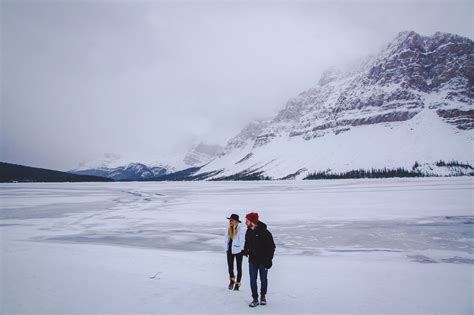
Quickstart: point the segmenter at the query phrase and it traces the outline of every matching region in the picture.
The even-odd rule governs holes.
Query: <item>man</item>
[[[251,212],[246,215],[246,224],[248,228],[245,237],[244,254],[248,256],[249,262],[250,285],[251,287],[253,301],[248,305],[251,307],[256,307],[259,303],[258,299],[257,276],[258,272],[260,275],[261,288],[260,295],[260,305],[267,305],[266,296],[268,283],[267,278],[268,271],[271,267],[275,249],[276,248],[272,236],[265,223],[259,221],[259,215],[255,212]]]

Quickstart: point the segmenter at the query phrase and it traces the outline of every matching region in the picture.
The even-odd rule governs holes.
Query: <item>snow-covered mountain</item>
[[[116,180],[131,180],[135,181],[156,179],[161,176],[167,175],[171,173],[191,167],[199,167],[208,163],[222,153],[223,148],[218,145],[208,144],[201,142],[194,145],[184,154],[178,154],[165,156],[155,159],[159,162],[127,158],[116,154],[106,153],[102,156],[87,162],[83,162],[75,169],[68,172],[80,175],[90,175],[106,177]]]
[[[88,162],[81,163],[78,168],[77,168],[68,172],[71,173],[81,175],[89,175],[107,177],[116,180],[145,180],[164,175],[176,171],[176,168],[167,164],[162,164],[158,162],[147,162],[143,163],[133,162],[129,159],[120,156],[115,154],[105,153],[102,157]]]
[[[129,165],[110,168],[107,167],[103,168],[96,168],[81,170],[73,170],[69,172],[80,175],[91,175],[105,177],[110,178],[116,180],[144,180],[168,174],[169,170],[163,167],[159,167],[157,166],[153,167],[140,163],[130,163]]]
[[[426,174],[452,175],[472,172],[473,157],[474,99],[474,44],[471,39],[448,33],[436,33],[432,36],[422,36],[414,32],[402,32],[377,55],[366,59],[352,71],[330,70],[323,73],[317,85],[289,100],[286,106],[271,120],[251,123],[226,145],[224,153],[195,173],[199,178],[218,179],[271,178],[303,178],[313,172],[337,173],[360,169],[402,168],[419,171]]]

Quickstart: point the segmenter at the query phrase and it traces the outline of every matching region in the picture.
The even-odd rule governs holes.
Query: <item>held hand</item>
[[[272,266],[272,261],[267,261],[264,265],[264,266],[267,270],[271,268]]]

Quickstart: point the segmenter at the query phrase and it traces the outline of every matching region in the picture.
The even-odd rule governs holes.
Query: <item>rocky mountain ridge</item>
[[[297,158],[279,151],[294,150],[294,144],[303,140],[308,143],[306,150],[298,143],[298,154],[313,155],[316,161],[319,155],[324,155],[324,148],[314,143],[327,142],[327,136],[337,143],[343,134],[361,129],[370,132],[361,127],[385,126],[391,128],[412,120],[418,115],[429,120],[433,128],[444,129],[443,122],[455,128],[444,131],[454,135],[445,141],[462,143],[463,148],[449,154],[438,152],[438,158],[471,160],[469,153],[474,125],[474,87],[474,42],[470,39],[447,33],[436,33],[432,36],[422,36],[414,32],[402,32],[376,56],[368,58],[352,71],[344,72],[333,69],[323,73],[317,85],[289,100],[284,108],[271,120],[251,124],[229,142],[224,150],[225,154],[203,168],[200,172],[214,174],[210,179],[217,179],[221,176],[228,177],[237,174],[271,174],[278,164],[295,164],[286,171],[288,175],[304,170],[302,174],[327,168],[321,163],[306,162],[299,163]],[[408,146],[412,148],[412,164],[418,159],[434,164],[437,149],[426,147],[422,155],[416,148],[417,144],[407,137]],[[354,161],[341,161],[340,169],[360,167],[367,164]],[[422,125],[426,130],[432,127],[421,122],[417,125],[409,124],[412,130]],[[408,167],[391,161],[385,165],[391,167]],[[368,139],[352,139],[361,143]],[[425,111],[434,112],[434,116],[428,113],[421,115]],[[315,146],[321,151],[315,152]],[[371,138],[369,133],[364,138]]]

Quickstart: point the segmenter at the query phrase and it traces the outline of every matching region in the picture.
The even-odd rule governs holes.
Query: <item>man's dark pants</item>
[[[252,293],[252,297],[255,299],[259,299],[258,298],[257,275],[259,272],[260,276],[261,286],[261,290],[260,292],[262,296],[266,295],[268,282],[267,278],[268,268],[267,270],[264,266],[253,264],[254,263],[249,263],[250,284]]]

